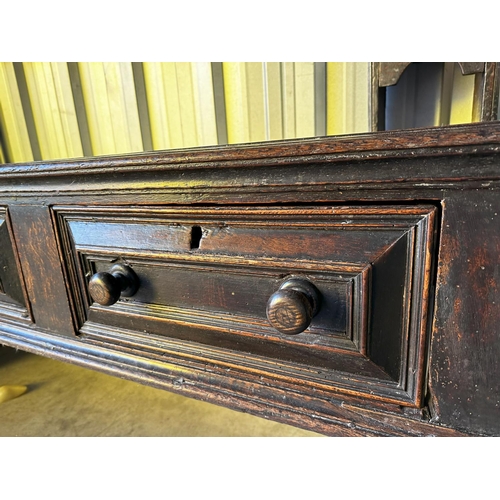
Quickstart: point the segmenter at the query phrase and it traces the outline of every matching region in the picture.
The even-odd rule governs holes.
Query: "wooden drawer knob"
[[[313,318],[319,310],[320,300],[320,296],[319,292],[315,286],[307,280],[299,278],[290,278],[283,283],[278,290],[269,298],[266,311],[269,322],[275,329],[284,334],[291,335],[299,334],[308,328]]]
[[[130,267],[120,264],[116,264],[111,268],[110,272],[99,272],[93,275],[89,282],[89,291],[93,300],[101,305],[108,306],[117,302],[121,296],[129,297],[134,295],[137,291],[139,284],[139,280],[136,274]]]

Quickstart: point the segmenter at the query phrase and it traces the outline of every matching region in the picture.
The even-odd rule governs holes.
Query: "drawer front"
[[[27,307],[26,291],[24,285],[10,224],[9,214],[6,207],[0,207],[0,317],[5,320],[25,324],[31,323],[31,317]]]
[[[140,345],[152,352],[166,353],[182,363],[183,359],[197,359],[202,363],[213,363],[238,373],[267,373],[277,381],[312,390],[343,392],[416,407],[421,403],[435,249],[437,209],[429,205],[383,206],[360,206],[179,208],[169,207],[124,208],[71,206],[54,208],[74,307],[74,318],[81,336],[91,342],[107,342],[117,346]],[[113,295],[112,304],[103,305]],[[132,282],[124,279],[129,271]]]

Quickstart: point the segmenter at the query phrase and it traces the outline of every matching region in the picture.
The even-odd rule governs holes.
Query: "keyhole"
[[[202,236],[202,230],[200,226],[193,226],[191,232],[191,236],[190,247],[193,251],[193,249],[197,249],[200,247],[200,243]]]

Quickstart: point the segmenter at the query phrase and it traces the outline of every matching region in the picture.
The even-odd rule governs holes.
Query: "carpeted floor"
[[[117,436],[196,437],[209,436],[216,437],[245,436],[254,437],[263,436],[313,437],[317,434],[188,398],[68,364],[5,347],[0,347],[0,385],[28,385],[28,391],[19,397],[0,404],[0,437],[13,436]]]

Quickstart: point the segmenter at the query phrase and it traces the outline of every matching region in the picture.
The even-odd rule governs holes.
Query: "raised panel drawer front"
[[[25,324],[31,324],[31,317],[28,307],[28,303],[20,266],[11,229],[9,214],[7,208],[0,206],[0,318],[4,321]]]
[[[407,406],[422,406],[428,332],[431,324],[439,209],[431,204],[368,205],[178,207],[168,206],[117,207],[105,206],[53,206],[79,335],[88,342],[112,344],[119,349],[138,345],[151,356],[173,355],[181,365],[184,360],[199,360],[241,374],[262,374],[305,390],[349,394]]]

